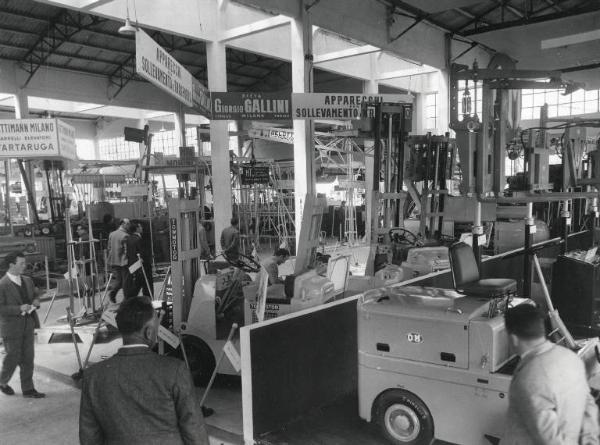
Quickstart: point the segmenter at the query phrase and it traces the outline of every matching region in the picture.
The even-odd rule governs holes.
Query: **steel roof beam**
[[[464,36],[469,36],[504,29],[532,24],[545,22],[564,18],[571,17],[588,13],[600,11],[600,5],[596,4],[592,4],[583,7],[575,8],[561,12],[549,13],[551,14],[537,15],[542,10],[535,11],[531,16],[520,19],[496,24],[492,24],[474,29],[467,30],[460,33]],[[550,7],[544,7],[544,11]]]

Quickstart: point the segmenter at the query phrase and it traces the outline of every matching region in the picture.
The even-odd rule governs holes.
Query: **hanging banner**
[[[0,158],[26,158],[67,160],[77,160],[75,140],[75,131],[73,127],[57,119],[0,119]]]
[[[241,185],[268,184],[270,181],[269,166],[251,166],[249,167],[243,167],[241,177]]]
[[[290,105],[291,101],[289,93],[265,93],[255,92],[241,93],[211,92],[212,110],[212,119],[218,120],[288,120],[292,117],[290,113],[291,109]]]
[[[248,130],[248,136],[252,138],[257,138],[276,142],[280,142],[288,144],[293,144],[294,140],[294,129],[272,128],[252,128]]]
[[[141,197],[149,195],[149,184],[121,184],[121,197]]]
[[[188,106],[193,108],[206,116],[210,116],[210,94],[207,88],[194,78],[189,71],[148,35],[143,30],[137,30],[136,35],[136,73],[173,96]]]
[[[196,79],[192,77],[192,96],[193,108],[208,118],[212,117],[211,116],[211,102],[210,91],[201,82]]]
[[[363,102],[372,103],[382,102],[399,103],[413,103],[413,96],[402,94],[373,94],[369,95],[353,94],[329,93],[292,93],[292,119],[318,119],[353,120],[363,118],[362,111],[362,106]]]

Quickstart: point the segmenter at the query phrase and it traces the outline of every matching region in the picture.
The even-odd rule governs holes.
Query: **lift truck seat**
[[[501,278],[497,278],[481,279],[479,269],[471,246],[463,242],[459,242],[452,245],[449,250],[449,256],[454,286],[456,290],[468,296],[490,298],[504,297],[516,293],[517,284],[515,279]]]

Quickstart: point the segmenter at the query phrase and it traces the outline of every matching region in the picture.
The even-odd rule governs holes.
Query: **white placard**
[[[77,160],[74,128],[56,119],[1,119],[0,124],[0,158],[72,159]]]
[[[116,313],[111,311],[104,311],[101,318],[107,323],[112,326],[118,329],[117,325],[116,320]]]
[[[191,108],[193,104],[192,90],[193,92],[192,75],[182,65],[148,35],[142,29],[136,32],[136,73],[158,87],[166,91]]]
[[[252,138],[256,138],[289,144],[293,144],[294,140],[294,129],[268,128],[252,128],[248,130],[248,136]]]
[[[142,261],[143,260],[139,259],[130,266],[129,267],[129,273],[132,274],[134,273],[142,267]]]
[[[165,342],[175,349],[179,346],[180,342],[180,341],[179,337],[164,327],[164,326],[160,325],[158,331],[158,337]]]
[[[404,103],[412,103],[413,99],[411,95],[397,94],[373,94],[369,95],[338,93],[292,93],[292,119],[339,119],[343,120],[354,119],[361,119],[362,102],[369,102],[374,103],[379,102]]]
[[[224,346],[223,351],[238,374],[241,370],[241,358],[237,350],[234,345],[231,341],[227,341]]]
[[[121,197],[139,197],[148,196],[149,192],[149,184],[121,184]]]

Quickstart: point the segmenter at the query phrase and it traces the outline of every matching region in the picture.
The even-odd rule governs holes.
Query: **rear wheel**
[[[384,436],[393,444],[412,445],[429,445],[433,439],[434,435],[434,427],[432,417],[426,405],[415,395],[407,391],[399,390],[392,390],[384,393],[379,396],[374,405],[374,418]]]
[[[216,366],[216,363],[214,355],[208,344],[198,337],[189,335],[183,335],[182,341],[190,368],[195,386],[207,386]],[[176,350],[169,354],[183,360],[185,359],[180,345]]]

